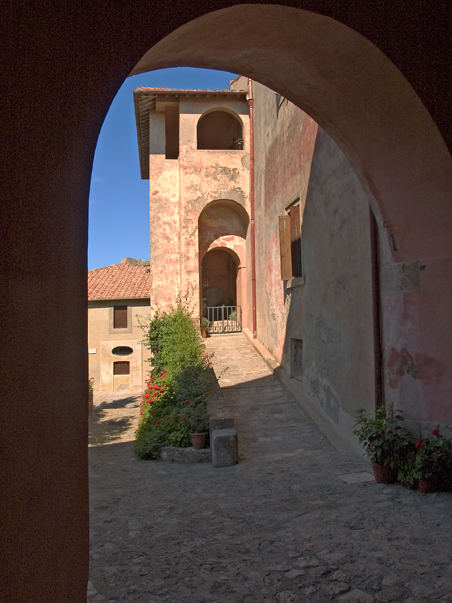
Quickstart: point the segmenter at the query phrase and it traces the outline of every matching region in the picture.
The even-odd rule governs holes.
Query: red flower
[[[190,400],[185,400],[185,404],[190,404]]]
[[[422,439],[418,439],[415,444],[415,448],[418,449],[420,449],[422,445]]]
[[[183,419],[181,420],[185,419],[185,415],[180,415],[180,419]]]
[[[156,424],[161,424],[161,420],[156,420]]]
[[[440,429],[436,428],[432,430],[432,435],[433,435],[437,437],[439,436],[439,430]]]

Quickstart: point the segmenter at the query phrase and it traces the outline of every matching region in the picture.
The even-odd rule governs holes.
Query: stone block
[[[233,465],[238,462],[238,451],[237,432],[235,428],[223,428],[219,429],[213,429],[211,433],[211,456],[213,467],[225,467]]]
[[[235,426],[233,418],[221,418],[215,417],[217,418],[210,418],[209,423],[209,441],[212,441],[212,434],[214,430],[229,428],[234,428]]]

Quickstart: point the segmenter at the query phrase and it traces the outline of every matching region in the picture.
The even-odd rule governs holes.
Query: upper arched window
[[[199,119],[197,126],[197,149],[204,149],[223,150],[230,149],[243,149],[243,142],[242,125],[238,118],[226,111],[216,110],[206,114]]]

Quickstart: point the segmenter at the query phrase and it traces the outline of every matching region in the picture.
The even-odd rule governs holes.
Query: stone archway
[[[249,217],[245,208],[237,202],[227,199],[218,199],[209,203],[201,212],[198,221],[199,268],[200,280],[199,290],[200,294],[200,308],[210,305],[216,306],[221,304],[240,306],[241,323],[245,328],[249,328],[250,314],[250,272],[247,267],[247,238],[249,223]],[[221,277],[213,276],[216,270]],[[207,291],[213,287],[215,291]],[[211,276],[206,276],[208,271]]]
[[[190,3],[174,0],[170,9],[153,1],[137,4],[131,12],[129,5],[28,5],[8,2],[3,13],[4,70],[3,139],[2,213],[6,224],[0,244],[5,291],[2,301],[5,317],[3,343],[10,349],[2,368],[7,379],[2,406],[2,509],[7,577],[4,596],[12,601],[46,598],[51,591],[55,600],[84,600],[88,562],[88,537],[86,425],[86,245],[88,189],[93,156],[99,130],[115,92],[143,54],[136,70],[183,64],[236,70],[274,88],[313,115],[341,146],[378,202],[395,244],[394,258],[402,271],[418,270],[419,287],[396,292],[385,309],[393,316],[388,328],[395,345],[394,366],[399,373],[416,366],[416,387],[425,405],[451,419],[449,402],[451,385],[449,322],[452,302],[450,231],[450,158],[438,128],[447,137],[450,120],[447,77],[448,5],[437,6],[414,0],[407,15],[381,0],[359,10],[328,1],[291,2],[323,14],[266,3],[248,5],[226,0],[214,6],[229,7],[213,13],[211,0]],[[46,366],[35,361],[42,348],[48,350]]]
[[[238,305],[240,297],[240,293],[237,286],[237,279],[239,271],[240,260],[236,253],[226,247],[219,246],[208,251],[204,256],[202,260],[201,271],[201,282],[202,284],[201,295],[207,306],[218,306],[223,305],[234,306]]]

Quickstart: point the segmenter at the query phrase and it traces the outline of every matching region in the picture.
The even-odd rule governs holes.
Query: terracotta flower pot
[[[417,488],[420,492],[424,493],[428,493],[433,492],[436,490],[434,481],[433,480],[428,478],[423,478],[425,479],[419,479],[418,482]]]
[[[376,483],[391,483],[394,479],[394,473],[393,469],[374,463],[372,467]]]
[[[202,449],[205,447],[207,439],[207,434],[208,433],[205,432],[201,433],[191,433],[190,435],[191,439],[192,447],[196,449]]]

